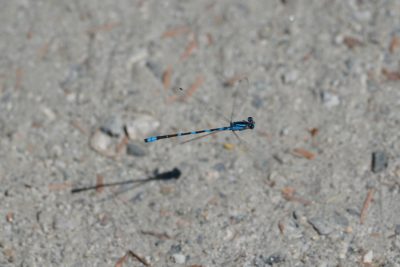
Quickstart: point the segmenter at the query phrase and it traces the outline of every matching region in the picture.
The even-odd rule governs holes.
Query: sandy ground
[[[158,1],[154,0],[120,1],[75,1],[18,0],[1,2],[0,21],[0,266],[323,266],[400,266],[400,1],[331,0],[241,1]],[[252,116],[256,122],[256,129],[239,132],[241,143],[229,131],[181,145],[183,138],[168,139],[145,144],[143,138],[154,135],[228,126],[221,113],[230,119],[232,105],[236,121]],[[184,96],[177,98],[172,89],[182,87]],[[136,182],[113,186],[102,185],[132,180]],[[75,194],[70,190],[87,188]],[[168,175],[175,168],[175,175]]]

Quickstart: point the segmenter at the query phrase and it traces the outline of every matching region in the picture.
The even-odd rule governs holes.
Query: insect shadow
[[[94,190],[101,189],[99,188],[111,187],[120,185],[133,184],[144,184],[148,182],[155,181],[164,181],[176,179],[179,179],[182,173],[181,172],[178,168],[174,168],[174,169],[164,172],[160,173],[159,174],[157,168],[154,172],[153,176],[143,179],[134,179],[118,182],[106,183],[93,186],[79,188],[75,188],[71,190],[71,193],[77,193],[85,191]]]

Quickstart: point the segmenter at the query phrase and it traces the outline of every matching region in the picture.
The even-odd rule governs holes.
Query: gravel
[[[203,1],[47,1],[2,1],[0,12],[0,234],[0,266],[143,266],[148,263],[152,266],[357,266],[362,262],[376,266],[400,266],[399,247],[400,91],[400,4],[399,0],[377,1],[288,0],[284,1],[238,0]],[[182,144],[188,137],[166,139],[150,143],[142,142],[145,137],[228,126],[234,106],[234,122],[254,117],[256,129],[237,132],[241,142],[230,131]],[[172,88],[183,88],[186,95],[178,99],[172,93]],[[313,154],[310,159],[297,156],[292,151],[302,151],[302,155]],[[73,188],[93,188],[72,194]],[[372,187],[375,193],[366,198]]]

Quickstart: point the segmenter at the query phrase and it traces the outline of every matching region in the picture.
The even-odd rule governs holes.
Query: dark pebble
[[[400,235],[400,224],[399,224],[395,226],[395,233],[396,235]]]
[[[182,250],[182,248],[180,244],[176,244],[178,245],[171,245],[171,247],[169,251],[169,254],[176,254],[181,252]]]
[[[271,255],[266,257],[267,256],[260,255],[254,259],[253,264],[257,267],[264,267],[267,265],[272,266],[275,264],[285,261],[285,257],[278,253],[276,253]]]
[[[270,256],[266,259],[265,263],[272,266],[273,265],[277,263],[279,263],[285,261],[285,257],[280,254],[274,254]]]
[[[123,127],[122,120],[118,117],[114,116],[109,118],[105,121],[105,122],[100,128],[101,131],[112,137],[117,137],[123,134]]]
[[[217,171],[218,172],[224,172],[226,169],[225,164],[221,162],[216,164],[213,166],[213,169]]]
[[[140,192],[138,193],[133,197],[130,199],[130,202],[135,203],[141,202],[144,198],[144,194],[145,196],[144,192]]]
[[[203,244],[204,238],[204,236],[202,235],[198,235],[198,237],[196,239],[197,244],[201,244],[199,245]]]
[[[162,78],[163,71],[160,65],[155,62],[151,60],[150,60],[146,62],[146,67],[152,72],[154,76],[161,80]]]
[[[385,170],[388,166],[388,158],[385,152],[381,151],[377,151],[372,154],[372,171],[376,173]]]
[[[127,146],[127,154],[129,155],[138,157],[142,157],[146,155],[146,152],[144,148],[143,148],[139,145],[135,143],[129,143]]]
[[[333,229],[328,221],[321,217],[314,217],[308,220],[308,221],[314,228],[318,233],[320,235],[326,235],[330,234],[333,230]]]

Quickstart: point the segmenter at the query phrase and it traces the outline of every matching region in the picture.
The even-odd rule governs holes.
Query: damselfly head
[[[248,117],[248,124],[250,129],[254,129],[255,127],[255,122],[252,117]]]

